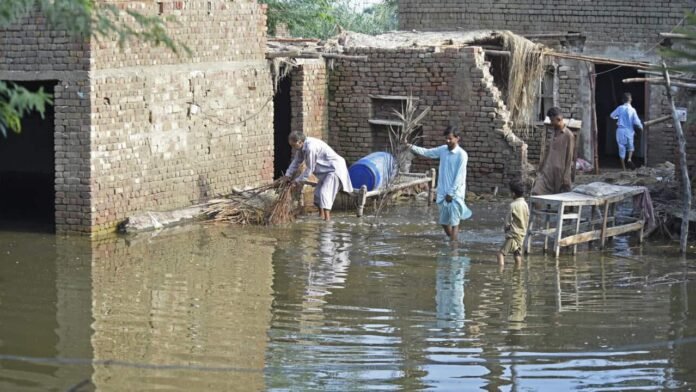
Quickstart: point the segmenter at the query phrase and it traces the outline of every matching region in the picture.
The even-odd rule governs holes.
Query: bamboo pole
[[[691,185],[688,170],[686,152],[686,142],[681,124],[678,117],[671,88],[670,76],[665,62],[663,61],[662,65],[664,81],[666,88],[666,92],[671,108],[674,125],[677,136],[678,146],[680,157],[680,168],[683,192],[682,209],[682,217],[680,241],[680,249],[682,254],[686,254],[687,246],[689,223],[689,216],[691,208],[692,197],[691,190]]]
[[[664,77],[656,77],[654,78],[631,78],[623,79],[623,83],[643,83],[660,84],[664,84]],[[671,85],[678,87],[682,87],[692,89],[696,89],[696,84],[692,83],[678,82],[671,82]]]
[[[669,75],[672,82],[677,81],[681,81],[689,83],[696,83],[696,78],[692,78],[686,77]],[[638,73],[652,76],[656,76],[661,78],[663,77],[662,73],[654,71],[642,70],[637,70]]]
[[[594,174],[599,175],[600,173],[598,151],[598,124],[596,106],[596,77],[594,64],[590,63],[588,67],[589,67],[589,74],[591,90],[592,124],[591,122],[593,144],[594,166]]]
[[[643,122],[644,127],[645,126],[649,126],[657,124],[672,119],[672,115],[671,114],[669,115],[663,116],[655,119]]]

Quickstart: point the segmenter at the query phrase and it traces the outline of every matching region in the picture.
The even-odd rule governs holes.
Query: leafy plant
[[[21,132],[21,118],[32,111],[37,111],[41,114],[42,118],[47,104],[52,104],[51,97],[40,88],[37,92],[29,92],[26,88],[9,83],[11,84],[0,81],[0,132],[6,138],[9,130],[16,133]]]

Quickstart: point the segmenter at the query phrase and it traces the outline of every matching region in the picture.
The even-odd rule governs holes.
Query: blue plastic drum
[[[360,159],[349,168],[349,174],[353,188],[358,189],[365,184],[368,191],[375,190],[387,185],[391,176],[395,174],[396,168],[394,162],[394,157],[390,154],[386,152],[376,152]]]

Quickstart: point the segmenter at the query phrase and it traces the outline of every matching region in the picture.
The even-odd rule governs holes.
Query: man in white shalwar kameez
[[[330,213],[337,194],[341,190],[350,194],[353,190],[345,160],[323,141],[315,138],[305,136],[302,132],[294,131],[289,136],[288,140],[290,145],[296,153],[292,162],[281,181],[289,181],[304,161],[306,167],[303,173],[294,180],[294,186],[300,186],[310,175],[314,174],[318,180],[314,195],[314,203],[320,210],[320,215],[323,220],[330,221]]]

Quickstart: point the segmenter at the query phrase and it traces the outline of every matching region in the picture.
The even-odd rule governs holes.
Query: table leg
[[[606,237],[607,223],[609,211],[609,202],[605,202],[604,207],[602,226],[601,233],[601,238],[600,249],[604,249],[606,242]]]
[[[561,202],[558,208],[557,217],[556,240],[555,238],[554,249],[555,257],[558,258],[560,254],[560,242],[562,237],[563,225],[564,204],[565,203]]]
[[[529,219],[527,232],[525,238],[525,243],[523,247],[525,250],[525,254],[529,254],[531,249],[532,235],[535,217],[535,209],[532,203],[529,204],[533,207],[531,207],[530,215]]]
[[[581,222],[582,206],[578,206],[577,208],[578,208],[577,212],[578,216],[577,218],[575,232],[576,235],[579,234],[580,226]],[[577,242],[573,247],[573,254],[575,255],[577,252]]]
[[[550,228],[550,218],[548,214],[548,210],[551,208],[547,205],[545,205],[545,209],[547,210],[544,216],[545,223],[545,227],[544,242],[544,253],[545,255],[548,250],[548,244],[549,236],[548,232]]]

